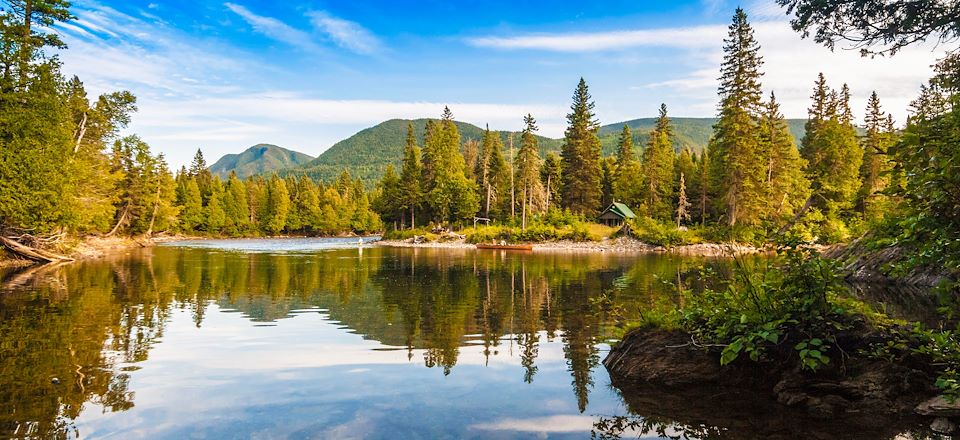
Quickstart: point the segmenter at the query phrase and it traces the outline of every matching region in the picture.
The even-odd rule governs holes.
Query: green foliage
[[[672,129],[667,113],[666,106],[662,104],[657,125],[650,135],[649,142],[643,154],[641,189],[644,199],[647,215],[657,219],[664,220],[671,219],[673,215],[672,201],[674,184],[674,171],[675,153],[672,146]]]
[[[563,207],[579,214],[594,214],[600,209],[601,187],[600,183],[601,171],[601,148],[597,133],[599,125],[595,119],[594,104],[588,90],[585,80],[581,78],[573,97],[571,112],[567,116],[568,127],[565,132],[564,142],[561,154],[563,183],[562,202]]]
[[[682,310],[682,328],[703,343],[723,345],[720,364],[728,364],[745,355],[754,361],[783,356],[795,359],[806,369],[816,370],[829,364],[836,335],[854,325],[856,313],[837,299],[844,289],[835,263],[810,253],[789,247],[785,252],[783,266],[761,270],[749,269],[743,261],[738,260],[735,278],[724,290],[707,290],[700,294],[691,294],[688,303]]]
[[[668,223],[659,221],[642,215],[631,222],[632,235],[639,240],[646,243],[668,248],[683,245],[702,243],[703,239],[696,228],[684,230],[678,229],[674,223]]]

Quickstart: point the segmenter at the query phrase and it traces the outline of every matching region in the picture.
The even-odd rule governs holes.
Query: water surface
[[[125,438],[588,438],[600,419],[627,414],[664,422],[628,432],[633,436],[655,438],[676,435],[693,422],[676,423],[684,414],[653,415],[642,402],[668,402],[673,394],[624,394],[610,386],[610,378],[600,362],[613,341],[652,304],[676,299],[676,285],[696,285],[697,268],[709,261],[660,255],[634,256],[598,253],[532,253],[439,249],[396,249],[358,245],[355,239],[286,239],[187,242],[130,252],[105,259],[0,274],[0,437]],[[689,436],[725,438],[726,427]]]

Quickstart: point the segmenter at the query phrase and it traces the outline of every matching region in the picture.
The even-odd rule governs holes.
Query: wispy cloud
[[[726,34],[726,26],[720,25],[655,29],[629,30],[601,32],[581,32],[519,35],[515,36],[488,36],[468,38],[466,43],[478,47],[506,50],[538,50],[558,52],[578,52],[611,51],[645,47],[700,48],[715,46]]]
[[[292,46],[307,50],[316,50],[320,48],[314,42],[309,33],[303,31],[293,27],[275,18],[255,14],[244,6],[232,3],[224,3],[229,10],[238,15],[244,20],[256,31],[274,40],[288,44]]]
[[[312,23],[317,29],[325,34],[334,42],[339,46],[357,53],[364,54],[371,54],[377,52],[381,46],[379,39],[371,32],[367,29],[355,22],[335,17],[324,11],[315,11],[308,13]]]

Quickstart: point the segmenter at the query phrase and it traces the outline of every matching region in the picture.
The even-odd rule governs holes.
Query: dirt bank
[[[783,414],[794,414],[784,420],[816,419],[824,423],[843,423],[872,434],[862,438],[877,438],[877,429],[888,425],[890,420],[899,420],[899,425],[926,425],[932,421],[914,414],[918,405],[937,394],[930,373],[905,365],[861,357],[857,351],[876,338],[866,329],[861,329],[859,334],[837,339],[847,356],[815,374],[800,369],[797,363],[782,359],[771,359],[759,362],[740,359],[727,366],[719,366],[719,348],[703,348],[694,343],[688,334],[648,328],[631,331],[610,351],[604,362],[615,386],[627,395],[648,396],[650,389],[659,389],[661,393],[687,397],[656,409],[652,402],[639,398],[629,404],[646,408],[638,414],[672,408],[680,413],[672,416],[676,420],[689,416],[683,414],[685,402],[700,400],[705,397],[725,395],[734,396],[729,408],[754,407],[758,403],[773,405],[766,410],[771,414],[780,414],[775,420],[783,420]],[[751,429],[764,428],[747,436],[753,438],[798,438],[782,421],[775,426],[752,423]],[[717,425],[733,423],[736,419],[737,409],[731,415],[704,409],[702,416],[713,416]]]
[[[626,253],[666,253],[691,256],[706,256],[713,257],[742,255],[763,252],[763,249],[745,245],[708,243],[680,246],[669,248],[653,245],[629,238],[615,238],[595,242],[591,241],[584,242],[564,241],[535,243],[532,248],[536,252],[549,252],[553,251],[574,252],[603,252]],[[464,239],[453,239],[444,241],[426,242],[416,242],[412,239],[404,240],[382,240],[376,243],[382,246],[395,247],[475,249],[475,246]]]

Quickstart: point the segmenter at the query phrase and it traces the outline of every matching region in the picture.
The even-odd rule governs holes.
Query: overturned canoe
[[[518,244],[512,245],[502,244],[476,244],[476,249],[506,250],[512,250],[533,251],[533,244]]]

